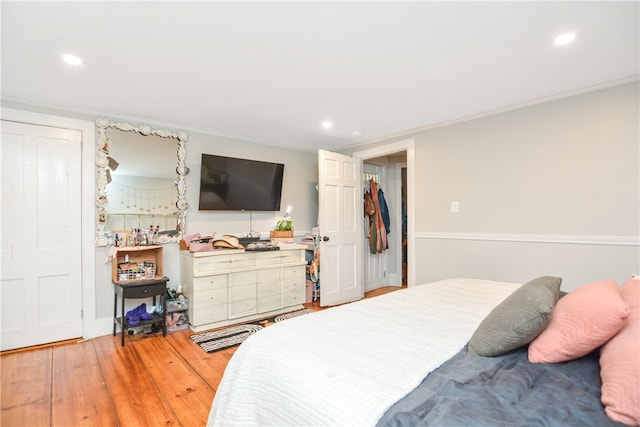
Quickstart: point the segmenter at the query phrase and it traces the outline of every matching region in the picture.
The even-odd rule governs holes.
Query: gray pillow
[[[557,277],[543,276],[526,283],[519,288],[491,311],[487,317],[482,321],[469,342],[468,352],[482,356],[497,356],[530,343],[546,328],[550,320],[553,309],[558,299],[562,279]]]

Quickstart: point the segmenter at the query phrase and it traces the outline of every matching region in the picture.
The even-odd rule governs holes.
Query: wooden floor
[[[0,426],[152,426],[171,425],[192,426],[205,425],[214,395],[226,366],[236,348],[208,354],[190,340],[191,330],[170,333],[165,337],[158,335],[146,335],[127,336],[126,347],[120,347],[120,336],[105,336],[82,342],[75,342],[18,351],[3,352],[0,356],[1,371]],[[399,287],[385,287],[365,294],[367,298],[400,289]],[[321,309],[317,303],[304,304],[310,309]]]

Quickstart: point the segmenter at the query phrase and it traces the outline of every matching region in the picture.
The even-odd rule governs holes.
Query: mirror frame
[[[177,211],[177,233],[161,242],[166,243],[177,242],[181,239],[186,228],[186,210],[188,206],[186,199],[186,182],[185,178],[189,171],[186,165],[186,149],[185,145],[188,138],[187,132],[182,131],[176,132],[165,129],[156,129],[146,125],[137,126],[124,122],[118,122],[103,118],[98,118],[96,122],[98,132],[96,164],[96,205],[97,209],[95,246],[107,246],[113,243],[112,236],[108,235],[105,229],[107,222],[107,215],[106,208],[108,204],[107,191],[107,168],[111,142],[106,134],[107,129],[116,129],[126,132],[136,132],[145,136],[152,135],[177,140],[177,199],[176,203]]]

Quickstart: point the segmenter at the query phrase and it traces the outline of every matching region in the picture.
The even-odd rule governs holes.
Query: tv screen
[[[284,164],[266,162],[206,154],[202,154],[199,205],[199,210],[264,211],[280,211]]]

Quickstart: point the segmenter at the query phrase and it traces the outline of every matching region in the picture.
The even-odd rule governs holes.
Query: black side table
[[[116,326],[119,325],[121,329],[121,346],[125,346],[125,333],[129,327],[125,313],[125,299],[146,298],[153,297],[153,304],[156,305],[156,297],[159,296],[162,304],[162,314],[153,313],[153,319],[147,320],[141,320],[140,325],[148,325],[162,322],[162,330],[163,336],[166,336],[167,329],[166,326],[166,282],[170,280],[166,276],[160,279],[117,281],[113,281],[114,285],[114,315],[113,336],[116,336]],[[118,295],[121,299],[121,316],[117,318],[117,305]]]

